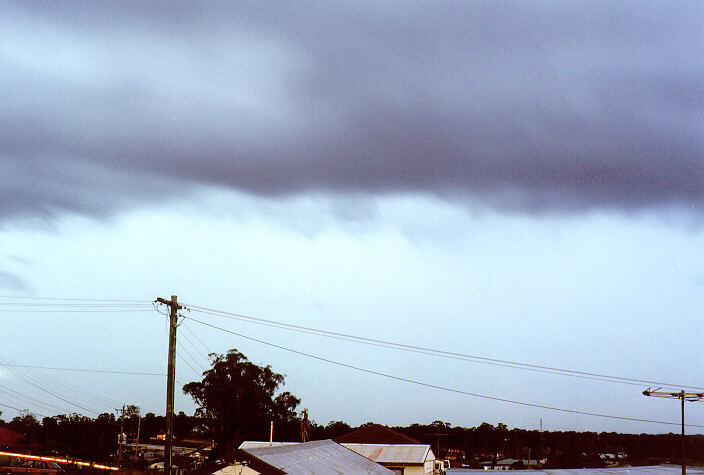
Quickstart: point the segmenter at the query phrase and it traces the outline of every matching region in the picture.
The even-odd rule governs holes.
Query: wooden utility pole
[[[166,436],[164,456],[164,471],[165,475],[171,475],[172,471],[172,454],[173,432],[174,396],[175,374],[176,344],[176,338],[178,311],[183,307],[178,304],[176,295],[172,295],[170,301],[162,298],[157,298],[157,301],[170,307],[170,324],[169,341],[168,360],[167,383],[166,420]]]
[[[681,403],[681,455],[682,475],[686,475],[686,465],[685,442],[685,401],[698,401],[704,398],[704,393],[688,393],[683,390],[679,392],[661,392],[648,390],[643,391],[643,395],[649,396],[680,399]]]

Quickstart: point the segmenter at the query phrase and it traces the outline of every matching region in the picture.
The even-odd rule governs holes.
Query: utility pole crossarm
[[[673,399],[679,399],[681,403],[681,453],[682,461],[681,463],[682,475],[686,475],[686,463],[685,440],[685,401],[693,402],[698,401],[704,398],[704,393],[685,392],[684,390],[677,392],[670,392],[652,391],[648,388],[641,393],[645,396],[659,397]]]
[[[648,390],[643,391],[642,395],[655,397],[676,398],[680,398],[684,397],[685,400],[690,401],[697,401],[704,398],[704,393],[686,392],[681,391],[679,392],[668,392],[652,391],[648,389]]]
[[[170,307],[175,306],[177,310],[185,308],[176,301],[176,296],[172,296],[172,300],[167,300],[163,298],[159,297],[155,300],[158,302],[166,305]]]

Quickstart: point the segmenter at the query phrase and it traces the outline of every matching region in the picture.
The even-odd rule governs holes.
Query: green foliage
[[[156,437],[160,433],[164,433],[166,424],[165,416],[157,416],[153,413],[149,412],[142,418],[140,430],[141,430],[141,436],[142,440],[145,440]],[[177,424],[176,425],[177,417],[174,422],[174,427],[176,430]],[[134,430],[136,430],[135,426]]]
[[[37,442],[42,442],[43,434],[42,427],[41,425],[33,414],[28,414],[16,417],[8,424],[8,428],[23,435],[24,441],[25,443],[30,444]]]
[[[69,454],[73,457],[96,461],[107,461],[111,453],[114,453],[117,447],[116,435],[119,431],[119,422],[115,418],[114,414],[104,413],[94,419],[77,414],[59,415],[52,417],[47,417],[42,420],[43,434],[46,443],[46,447],[57,451],[63,454]]]
[[[241,353],[232,348],[226,355],[211,354],[212,368],[204,372],[203,381],[187,383],[183,388],[184,393],[189,394],[199,406],[196,412],[196,416],[202,417],[211,430],[217,445],[217,454],[224,454],[232,451],[244,440],[250,438],[268,438],[269,423],[273,421],[278,435],[283,431],[289,434],[298,422],[295,408],[300,404],[300,400],[288,392],[276,394],[278,390],[284,383],[284,376],[273,371],[270,366],[259,366],[251,362]]]
[[[126,405],[124,414],[126,418],[130,419],[137,418],[140,416],[140,407],[135,405]]]
[[[311,423],[311,440],[334,439],[342,435],[352,432],[353,428],[343,421],[330,421],[326,426],[322,426],[315,423]]]

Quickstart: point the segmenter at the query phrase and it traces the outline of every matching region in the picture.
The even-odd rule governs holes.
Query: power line
[[[203,354],[202,352],[201,354],[208,359],[210,358],[210,353],[212,353],[201,339],[186,325],[182,325],[182,329],[183,329],[189,333],[201,346],[207,353]]]
[[[8,310],[4,309],[0,309],[0,312],[5,313],[120,313],[147,312],[153,312],[149,309],[133,309],[111,310],[79,310],[73,309],[51,310],[25,309],[21,310],[15,309]]]
[[[10,367],[25,368],[51,370],[77,372],[98,373],[111,374],[130,375],[149,376],[166,376],[166,373],[146,372],[111,370],[90,369],[82,368],[52,367],[48,366],[27,365],[20,364],[7,364],[3,367]]]
[[[179,358],[195,373],[199,375],[201,375],[201,373],[192,366],[184,357],[179,354],[177,354],[178,358]]]
[[[82,398],[85,400],[91,400],[105,407],[113,407],[121,402],[116,400],[88,390],[70,383],[51,376],[43,375],[42,373],[41,377],[49,382],[53,382],[55,387],[61,390],[71,393],[76,397]]]
[[[679,423],[663,421],[630,417],[604,414],[593,412],[574,410],[508,399],[465,391],[393,375],[348,364],[278,345],[262,340],[250,337],[230,330],[195,319],[191,317],[185,317],[197,323],[231,334],[272,347],[310,358],[362,372],[421,386],[469,396],[479,398],[512,404],[561,412],[620,420],[670,425],[679,425]],[[692,427],[700,427],[704,428],[704,425],[689,424]]]
[[[389,344],[378,342],[366,341],[361,337],[353,337],[329,335],[313,329],[309,331],[301,328],[290,328],[284,324],[278,324],[253,321],[243,318],[228,316],[227,318],[250,323],[293,331],[306,334],[310,334],[343,341],[347,341],[366,345],[403,351],[419,354],[423,354],[450,359],[495,366],[505,367],[527,371],[565,376],[577,378],[609,382],[642,387],[643,383],[637,383],[593,376],[566,373],[555,370],[541,369],[521,366],[514,364],[480,360],[474,359],[469,355],[463,356],[465,357],[442,354],[432,351],[427,351],[418,346],[416,349],[397,346],[400,344]],[[194,311],[205,314],[223,317],[221,314],[203,310],[194,309]]]
[[[15,410],[19,412],[21,412],[25,409],[22,409],[12,406],[5,404],[0,403],[0,406],[9,408]],[[31,414],[34,414],[43,417],[49,417],[47,415],[32,411]]]
[[[28,384],[33,387],[62,401],[70,405],[81,409],[90,413],[99,414],[100,412],[90,408],[84,406],[76,402],[70,400],[60,395],[55,392],[48,389],[44,386],[35,381],[31,376],[24,375],[20,373],[15,370],[13,370],[17,376],[23,380]]]
[[[148,311],[149,302],[137,303],[118,303],[102,301],[87,303],[83,301],[76,302],[69,298],[70,302],[60,301],[48,301],[48,299],[41,299],[43,300],[32,302],[22,301],[18,302],[14,301],[8,302],[4,301],[0,301],[0,312],[7,313],[13,312],[14,313],[44,312],[51,313],[70,312],[81,313],[118,312],[122,313],[127,312],[143,312]]]
[[[47,389],[27,378],[26,381],[27,383],[43,392],[44,392],[71,405],[84,410],[91,413],[95,414],[99,414],[100,412],[93,409],[88,408],[82,405],[65,398]]]
[[[207,360],[208,359],[207,355],[204,355],[195,345],[190,338],[183,333],[182,332],[181,336],[190,346],[191,349],[199,356]],[[197,363],[199,367],[203,367],[203,365],[199,363],[199,359],[196,359],[191,353],[187,351],[187,352],[193,359]],[[185,329],[185,326],[181,325],[181,330]],[[193,334],[192,333],[189,329],[189,333]]]
[[[61,303],[53,302],[49,303],[45,302],[34,303],[24,302],[0,302],[0,306],[21,307],[144,307],[150,305],[147,303]]]
[[[0,295],[0,298],[17,299],[35,300],[56,301],[68,301],[91,302],[105,302],[128,303],[151,303],[151,300],[137,300],[115,299],[98,299],[76,298],[65,298],[43,297],[19,296]]]
[[[23,373],[18,370],[19,366],[11,360],[0,356],[0,366],[9,370],[26,383],[50,395],[71,405],[95,414],[99,414],[100,412],[85,406],[77,402],[75,398],[81,399],[107,407],[113,406],[117,401],[100,395],[58,379],[37,372],[30,368],[23,368],[28,370]],[[59,392],[72,394],[71,399],[63,396]]]
[[[178,347],[186,353],[191,359],[194,363],[204,371],[206,370],[193,356],[183,344],[179,341],[177,343]],[[193,370],[199,374],[201,374],[196,370],[189,364],[189,365]],[[181,358],[185,361],[185,360],[182,356]]]
[[[704,389],[704,387],[647,380],[553,367],[460,353],[399,343],[383,340],[324,330],[265,319],[193,305],[186,304],[187,308],[197,312],[269,326],[336,339],[389,348],[404,351],[432,355],[452,359],[456,359],[484,364],[499,366],[544,373],[632,385],[636,386],[649,385],[658,385],[664,387],[681,387],[697,389]]]
[[[6,387],[0,387],[0,392],[1,392],[15,399],[33,403],[37,404],[60,411],[64,411],[64,408],[59,407],[45,402],[37,399],[25,394],[5,386]]]

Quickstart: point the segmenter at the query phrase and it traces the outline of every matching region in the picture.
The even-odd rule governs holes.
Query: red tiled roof
[[[338,443],[355,443],[378,444],[420,444],[421,442],[411,437],[398,432],[386,426],[378,424],[369,424],[354,431],[334,439]]]

